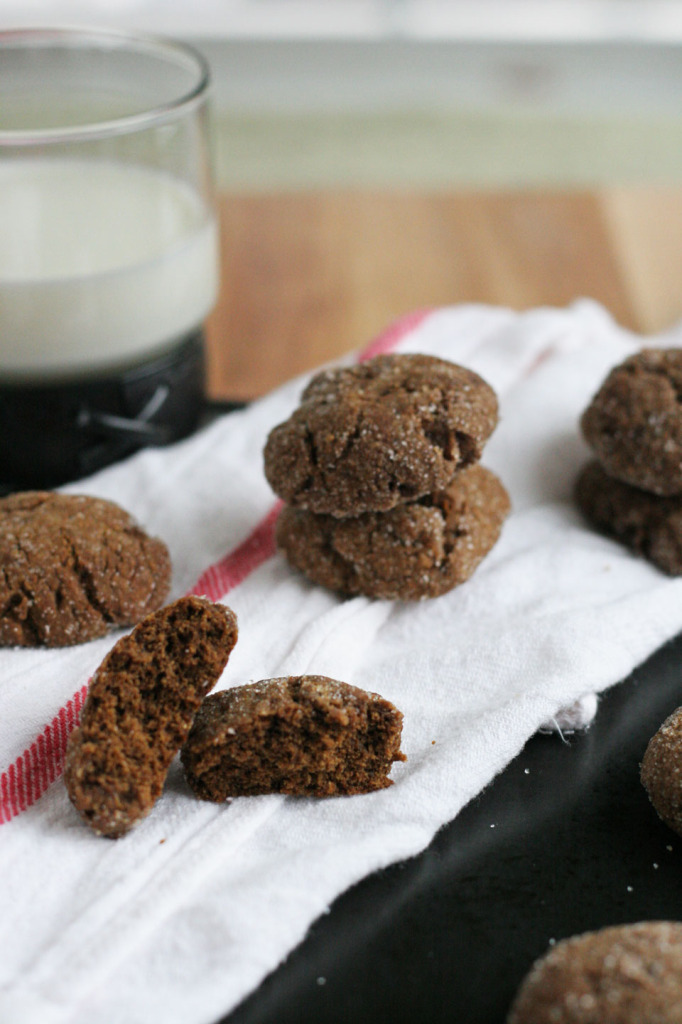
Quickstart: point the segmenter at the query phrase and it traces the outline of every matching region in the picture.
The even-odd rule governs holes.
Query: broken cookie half
[[[116,839],[123,835],[151,810],[161,793],[170,764],[186,738],[202,700],[219,679],[238,636],[236,616],[228,607],[189,595],[146,617],[137,627],[114,646],[93,677],[78,727],[72,734],[67,747],[64,777],[69,798],[85,822],[98,834]]]
[[[388,775],[393,762],[406,760],[400,749],[403,714],[383,697],[325,676],[311,675],[266,680],[213,694],[203,702],[180,755],[190,787],[200,798],[220,803],[232,797],[274,793],[321,797],[367,793],[392,785]]]

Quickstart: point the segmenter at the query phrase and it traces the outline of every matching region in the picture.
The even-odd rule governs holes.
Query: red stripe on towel
[[[68,737],[78,721],[87,692],[87,684],[66,703],[38,737],[0,777],[0,824],[6,823],[33,804],[62,772]],[[204,595],[215,602],[245,579],[275,552],[274,528],[283,503],[277,502],[249,536],[232,551],[205,571],[189,593]]]
[[[87,693],[85,684],[62,708],[31,745],[0,776],[0,824],[7,823],[38,800],[62,772],[68,738],[78,721]],[[204,572],[189,593],[206,596],[215,602],[239,584],[275,553],[275,525],[283,503],[278,501],[244,541]],[[403,316],[373,340],[358,356],[358,361],[362,362],[381,354],[388,354],[426,319],[432,310],[419,310]]]
[[[68,736],[77,723],[87,692],[85,684],[63,707],[37,738],[0,777],[0,823],[6,823],[33,804],[62,772]]]
[[[244,580],[265,561],[275,553],[275,526],[283,503],[278,501],[247,539],[231,552],[204,572],[189,593],[206,596],[212,601],[216,601]]]
[[[87,693],[87,684],[65,704],[37,738],[0,776],[0,824],[7,823],[34,803],[62,772],[68,738],[78,721]],[[283,503],[277,502],[249,536],[231,552],[204,572],[190,592],[207,596],[212,600],[218,600],[245,579],[275,552],[274,528]]]
[[[358,361],[363,362],[379,355],[390,354],[402,339],[418,328],[434,310],[428,308],[410,312],[391,324],[388,328],[374,339],[358,356]]]

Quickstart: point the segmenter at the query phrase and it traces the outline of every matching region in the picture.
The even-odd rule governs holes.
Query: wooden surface
[[[619,323],[645,334],[666,328],[682,316],[682,189],[619,188],[592,192],[469,192],[465,193],[325,192],[266,195],[225,195],[221,197],[222,285],[218,305],[208,324],[209,389],[213,398],[253,399],[292,376],[365,344],[397,316],[414,308],[478,301],[524,309],[542,305],[563,306],[584,295],[602,302]]]

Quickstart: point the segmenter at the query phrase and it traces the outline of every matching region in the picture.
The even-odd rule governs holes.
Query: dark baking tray
[[[303,945],[221,1024],[374,1024],[378,1021],[474,1024],[502,1024],[516,988],[535,957],[547,950],[549,941],[602,926],[645,919],[682,919],[682,841],[659,821],[639,780],[639,764],[649,739],[667,715],[682,703],[682,637],[678,637],[602,698],[596,720],[588,732],[567,737],[536,735],[501,775],[451,823],[442,829],[422,855],[370,876],[337,899],[330,912],[312,926]]]

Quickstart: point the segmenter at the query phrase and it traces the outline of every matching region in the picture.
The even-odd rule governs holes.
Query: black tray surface
[[[607,925],[643,920],[682,919],[682,841],[658,819],[639,780],[639,765],[649,739],[682,700],[682,636],[666,645],[626,680],[602,696],[595,721],[588,731],[565,737],[537,734],[498,778],[441,831],[423,854],[370,876],[339,897],[329,913],[313,924],[305,941],[265,983],[220,1024],[323,1024],[427,1021],[431,1024],[503,1024],[514,993],[535,958],[547,951],[550,941]]]

